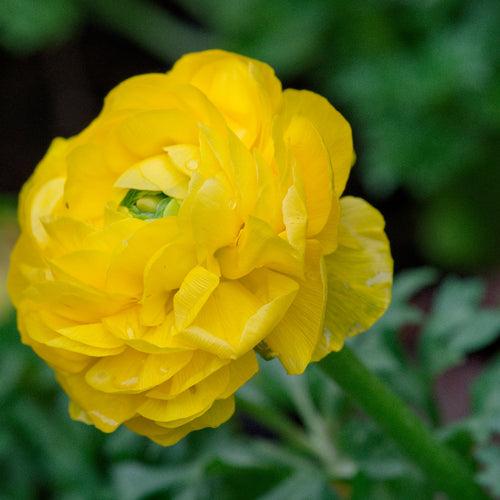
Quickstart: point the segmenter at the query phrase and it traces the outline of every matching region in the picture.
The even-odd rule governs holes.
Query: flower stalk
[[[319,364],[322,371],[337,383],[358,405],[362,407],[399,446],[402,451],[413,461],[418,464],[438,490],[447,493],[452,499],[486,499],[487,497],[474,481],[473,472],[458,454],[437,441],[431,431],[403,401],[392,392],[373,374],[365,366],[348,347],[344,347],[341,351],[332,353],[323,359]]]

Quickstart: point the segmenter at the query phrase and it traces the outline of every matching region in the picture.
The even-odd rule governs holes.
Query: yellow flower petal
[[[279,191],[278,175],[274,168],[267,164],[259,151],[254,151],[254,155],[257,167],[257,190],[255,206],[252,215],[255,217],[267,222],[276,233],[280,233],[284,230],[284,226],[282,218],[282,202]]]
[[[176,428],[168,428],[170,422],[158,424],[146,419],[142,417],[136,417],[126,422],[127,427],[139,434],[147,436],[158,444],[165,446],[170,446],[176,443],[190,432],[206,427],[217,427],[230,418],[234,411],[234,398],[215,401],[211,407],[199,416],[191,420],[185,419],[176,421],[177,424],[183,420],[187,420],[189,422]]]
[[[86,412],[86,414],[97,428],[104,432],[112,432],[121,424],[127,420],[131,419],[136,413],[137,408],[143,403],[144,397],[140,395],[126,394],[127,395],[115,394],[109,394],[98,391],[89,386],[81,376],[77,375],[65,375],[59,372],[57,375],[57,379],[73,401]]]
[[[120,347],[124,345],[123,340],[113,336],[107,331],[101,323],[92,324],[69,326],[57,329],[57,332],[65,337],[88,345],[108,349],[112,349]]]
[[[307,215],[307,236],[313,236],[320,232],[325,225],[331,209],[333,190],[333,177],[330,159],[322,138],[310,120],[302,115],[294,115],[286,118],[287,122],[282,125],[283,129],[281,132],[286,148],[289,148],[294,162],[296,163],[295,176],[300,176],[304,194],[304,199]],[[285,99],[283,112],[286,117],[287,111],[288,99]]]
[[[323,250],[323,254],[327,255],[333,252],[337,248],[338,242],[338,232],[340,220],[340,203],[338,199],[334,197],[329,216],[323,229],[315,237],[316,240],[320,242]]]
[[[37,355],[48,363],[53,368],[57,370],[61,370],[66,373],[78,373],[85,369],[92,361],[92,357],[78,353],[51,347],[37,342],[31,338],[29,340],[24,342],[30,346]]]
[[[167,217],[145,222],[131,237],[122,242],[121,248],[117,250],[113,257],[108,273],[107,280],[107,287],[112,290],[119,290],[133,297],[141,297],[143,290],[143,275],[146,264],[156,251],[172,240],[175,239],[178,233],[178,225],[175,217]]]
[[[43,245],[47,240],[47,234],[43,224],[43,219],[51,214],[57,205],[61,202],[64,191],[65,179],[62,177],[57,177],[44,184],[37,190],[32,190],[28,199],[24,202],[25,209],[30,215],[26,225],[37,242]],[[29,208],[25,205],[29,203]]]
[[[41,227],[41,218],[50,214],[57,205],[62,196],[66,171],[66,155],[74,141],[58,138],[53,140],[47,152],[36,168],[33,174],[22,188],[19,199],[19,222],[22,231],[27,231],[39,241],[43,242],[45,236]]]
[[[260,135],[262,131],[262,123],[271,119],[273,111],[279,106],[281,86],[270,67],[258,61],[221,51],[215,50],[196,54],[189,54],[180,59],[168,75],[173,81],[187,83],[199,88],[222,113],[232,130],[242,139],[246,146],[250,146],[260,139]]]
[[[161,191],[173,198],[184,199],[187,195],[188,181],[188,177],[178,170],[166,154],[149,157],[136,164],[123,173],[119,179],[115,182],[115,186],[122,188],[142,190]]]
[[[100,324],[79,325],[73,326],[65,326],[72,323],[66,320],[47,313],[32,313],[26,315],[23,325],[24,334],[39,343],[52,347],[89,356],[98,357],[111,356],[119,353],[125,349],[123,341],[114,337],[104,330]]]
[[[249,351],[241,357],[233,361],[228,365],[229,371],[229,381],[225,391],[218,396],[218,399],[224,400],[231,397],[236,391],[254,375],[256,374],[259,368],[255,353],[253,351]]]
[[[234,397],[230,397],[225,399],[216,400],[207,412],[196,419],[192,421],[190,426],[192,430],[198,430],[207,427],[213,428],[217,427],[229,419],[234,412],[235,406],[234,401]]]
[[[146,436],[153,441],[162,446],[171,446],[175,444],[192,431],[190,424],[172,429],[165,428],[146,418],[140,416],[129,420],[125,425],[132,431],[140,435]]]
[[[150,73],[136,76],[129,78],[122,82],[109,93],[105,100],[104,113],[112,113],[122,110],[142,110],[150,108],[162,109],[171,109],[177,107],[178,100],[172,91],[172,87],[167,76],[159,73]]]
[[[259,343],[279,322],[287,311],[297,292],[298,286],[295,281],[281,274],[268,270],[257,270],[240,282],[236,281],[222,281],[214,291],[191,325],[175,334],[187,344],[211,352],[223,358],[234,358],[240,356]]]
[[[304,199],[297,184],[294,184],[289,188],[283,201],[283,219],[286,229],[286,236],[289,243],[302,255],[305,250],[305,245],[307,229],[308,215]]]
[[[13,304],[18,308],[22,298],[33,282],[34,283],[44,281],[47,277],[46,266],[44,260],[38,251],[35,243],[26,233],[22,233],[15,245],[11,255],[11,262],[7,282],[8,291]]]
[[[147,392],[147,396],[152,398],[163,399],[171,399],[181,393],[197,384],[231,361],[227,359],[222,359],[208,352],[195,350],[189,363],[176,373],[171,379]]]
[[[44,228],[49,236],[47,244],[47,251],[52,255],[57,256],[62,255],[82,249],[83,242],[87,236],[93,232],[92,227],[86,223],[67,217],[50,218],[42,220]]]
[[[302,265],[297,252],[288,242],[278,236],[266,222],[254,217],[249,217],[237,240],[236,245],[224,247],[218,251],[216,255],[221,267],[221,273],[226,277],[232,279],[239,279],[255,269],[264,266],[281,272],[298,276],[302,275]]]
[[[137,410],[139,414],[147,418],[160,422],[166,422],[188,417],[194,415],[203,410],[209,408],[217,397],[222,394],[228,385],[229,379],[229,370],[225,365],[223,367],[194,386],[179,394],[173,398],[166,401],[158,399],[146,398],[146,400]]]
[[[111,254],[95,250],[80,250],[57,258],[49,261],[50,268],[55,279],[72,283],[76,281],[88,285],[97,289],[104,289],[106,285],[107,272],[111,262]],[[92,265],[88,266],[91,261]]]
[[[142,158],[145,158],[162,153],[164,147],[172,144],[183,143],[190,143],[194,144],[197,142],[198,130],[195,121],[189,116],[179,110],[172,109],[170,110],[159,110],[139,112],[131,116],[121,124],[119,132],[123,144],[135,154]]]
[[[184,280],[179,290],[174,297],[174,304],[175,324],[177,329],[181,330],[188,326],[197,315],[219,283],[219,277],[201,266],[197,266],[191,270]]]
[[[272,351],[276,353],[289,374],[301,374],[311,361],[313,353],[323,331],[323,321],[326,302],[326,279],[321,247],[317,241],[309,240],[306,249],[306,261],[305,280],[300,283],[300,287],[295,300],[282,320],[275,329],[265,340]]]
[[[92,421],[86,412],[78,405],[74,402],[70,400],[69,406],[68,408],[70,417],[74,420],[90,425],[92,424]]]
[[[329,350],[339,350],[343,345],[345,338],[366,330],[384,313],[390,301],[391,293],[393,264],[388,241],[384,231],[384,221],[380,213],[360,198],[344,197],[341,201],[341,221],[339,233],[339,245],[336,251],[325,258],[326,269],[328,280],[328,300],[326,312],[326,325],[330,333]]]
[[[100,321],[104,317],[114,314],[130,305],[131,302],[129,297],[119,294],[106,293],[81,284],[50,281],[46,281],[38,283],[25,291],[25,298],[31,301],[35,306],[46,310],[50,310],[61,316],[78,322],[87,323],[94,323]]]
[[[113,188],[114,180],[113,174],[107,167],[102,149],[94,145],[89,144],[78,146],[67,156],[68,170],[67,178],[64,187],[64,214],[82,220],[92,220],[102,217],[106,204],[112,200],[119,201],[121,194],[119,190]]]
[[[190,271],[196,267],[196,256],[194,250],[193,245],[180,241],[174,241],[166,245],[157,252],[151,259],[145,269],[144,274],[144,289],[142,301],[141,319],[144,325],[152,326],[160,324],[164,319],[167,312],[166,303],[171,294],[172,290],[180,288],[184,280]]]
[[[237,209],[237,201],[227,182],[221,177],[204,180],[197,189],[191,192],[181,206],[178,216],[180,225],[190,227],[197,247],[198,260],[202,262],[212,255],[217,249],[230,244],[234,241],[241,226],[241,220],[238,216]]]
[[[219,169],[226,173],[226,178],[237,199],[236,207],[241,218],[247,217],[252,211],[256,202],[257,190],[257,165],[253,155],[232,132],[225,128],[220,131],[216,131],[205,127],[200,127],[200,166],[199,171],[204,177],[214,176]]]
[[[116,356],[104,358],[97,362],[86,374],[85,378],[87,383],[95,389],[105,392],[132,394],[142,392],[160,384],[167,380],[184,367],[192,359],[193,351],[177,352],[166,354],[146,354],[128,348],[126,351]]]
[[[91,346],[71,339],[63,336],[59,336],[51,340],[46,343],[47,346],[65,350],[94,357],[102,357],[115,355],[123,351],[124,347],[110,348],[103,348]]]
[[[170,160],[170,164],[182,173],[189,177],[191,177],[194,171],[198,170],[200,158],[200,153],[199,146],[191,144],[176,144],[163,148]]]
[[[283,94],[284,98],[284,107],[290,115],[298,115],[307,118],[318,132],[329,154],[333,172],[333,179],[336,193],[339,197],[344,190],[350,170],[355,158],[352,142],[352,133],[349,124],[344,118],[326,99],[319,95],[305,90],[286,89]]]

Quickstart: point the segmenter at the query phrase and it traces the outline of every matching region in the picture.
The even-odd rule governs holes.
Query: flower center
[[[180,206],[178,201],[159,191],[149,191],[130,189],[122,200],[120,204],[128,209],[132,216],[143,220],[160,218],[177,214]]]

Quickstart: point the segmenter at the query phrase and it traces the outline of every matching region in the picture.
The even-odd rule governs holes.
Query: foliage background
[[[343,2],[327,0],[178,0],[171,2],[131,0],[1,0],[0,5],[0,114],[2,118],[0,155],[0,498],[115,499],[163,498],[188,499],[260,498],[265,500],[432,498],[427,481],[371,422],[313,367],[302,377],[286,378],[275,362],[262,364],[262,374],[241,392],[237,417],[221,429],[198,432],[174,447],[163,449],[122,429],[109,437],[68,419],[65,400],[48,369],[19,341],[4,286],[9,250],[16,236],[15,196],[54,136],[76,134],[98,111],[104,95],[121,80],[140,72],[165,71],[181,53],[218,46],[265,60],[275,67],[285,86],[315,90],[328,97],[353,125],[358,158],[348,191],[364,196],[384,212],[398,272],[392,308],[370,333],[353,339],[352,346],[368,365],[435,427],[437,435],[474,461],[478,480],[500,498],[500,407],[498,338],[500,333],[499,206],[500,54],[497,47],[500,5],[493,0],[376,0]]]

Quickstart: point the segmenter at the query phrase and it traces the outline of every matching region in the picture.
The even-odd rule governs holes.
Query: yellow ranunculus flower
[[[172,444],[194,429],[217,426],[229,418],[234,409],[234,392],[258,370],[255,352],[278,357],[290,374],[301,373],[310,362],[341,348],[345,338],[368,328],[386,309],[390,295],[392,264],[382,216],[361,198],[341,197],[354,159],[350,125],[323,97],[307,91],[284,90],[268,65],[231,53],[215,50],[183,56],[167,74],[147,74],[128,79],[109,93],[100,116],[83,131],[69,140],[56,139],[21,193],[19,215],[22,232],[12,257],[8,288],[17,308],[21,338],[55,370],[58,380],[70,398],[70,415],[109,433],[122,424],[164,445]]]

